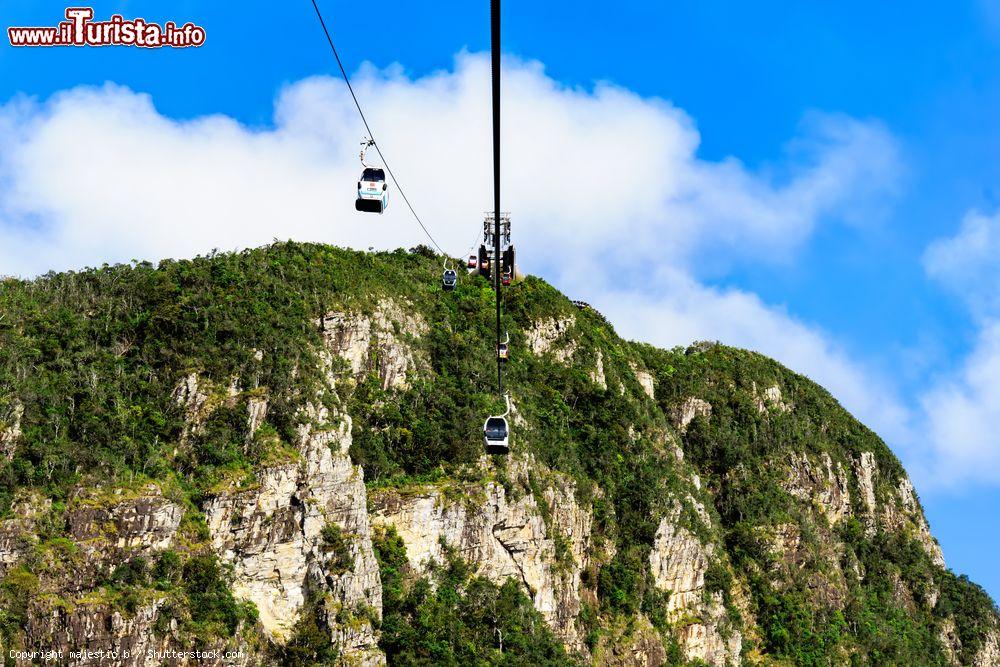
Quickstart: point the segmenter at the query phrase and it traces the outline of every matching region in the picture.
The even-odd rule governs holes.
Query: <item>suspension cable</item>
[[[496,299],[497,387],[498,394],[503,394],[502,365],[499,352],[501,329],[501,269],[500,242],[501,224],[500,201],[500,112],[501,90],[500,14],[501,0],[491,0],[491,52],[492,98],[493,154],[494,208],[495,218],[493,276]]]
[[[451,256],[442,249],[416,212],[392,171],[378,144],[361,107],[331,36],[316,0],[311,0],[321,26],[360,116],[367,131],[370,139],[398,191],[418,224],[435,248],[446,257]]]
[[[481,234],[477,228],[476,234],[471,245],[469,246],[470,256],[476,253],[476,245],[480,242]]]

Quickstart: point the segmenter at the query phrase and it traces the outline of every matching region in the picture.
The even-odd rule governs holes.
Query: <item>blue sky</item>
[[[630,266],[627,244],[611,262],[624,284],[583,284],[584,267],[552,266],[548,244],[564,238],[544,227],[575,224],[555,205],[537,220],[523,213],[526,269],[605,306],[623,334],[667,345],[702,336],[762,349],[821,382],[887,439],[911,470],[948,563],[1000,597],[1000,578],[991,556],[1000,546],[1000,444],[991,423],[1000,415],[1000,299],[1000,217],[1000,4],[994,0],[948,3],[725,3],[713,1],[619,5],[609,12],[607,2],[505,2],[504,48],[517,70],[509,89],[525,93],[505,125],[513,156],[547,161],[546,173],[592,184],[630,164],[649,181],[681,181],[684,198],[662,193],[665,212],[631,207],[617,220],[614,208],[580,234],[598,247],[633,233],[668,240],[659,265]],[[23,273],[92,263],[255,243],[259,236],[193,237],[190,247],[169,246],[163,218],[141,215],[88,245],[85,193],[69,193],[56,205],[40,185],[21,177],[32,170],[74,180],[73,160],[56,169],[46,148],[61,135],[60,120],[94,123],[127,106],[126,125],[140,137],[193,142],[175,165],[137,171],[183,197],[183,177],[220,182],[220,192],[234,196],[248,177],[267,182],[267,167],[242,178],[239,164],[275,148],[272,166],[292,154],[306,180],[311,166],[353,186],[357,128],[335,83],[309,78],[336,72],[309,3],[209,3],[186,0],[164,4],[136,1],[96,3],[95,14],[197,22],[209,33],[205,47],[187,50],[91,49],[16,49],[0,44],[0,148],[18,157],[0,168],[7,206],[0,205],[0,236],[29,260],[0,272]],[[371,64],[359,80],[384,148],[400,162],[404,186],[422,164],[411,135],[433,128],[432,84],[475,108],[477,55],[488,47],[488,3],[453,3],[444,14],[438,2],[385,3],[377,28],[354,3],[328,0],[321,3],[349,71]],[[390,232],[410,224],[399,210],[371,240],[335,226],[308,227],[335,213],[309,203],[311,193],[295,191],[297,219],[261,224],[261,238],[301,236],[359,245],[406,245]],[[27,0],[6,0],[1,13],[4,25],[55,25],[64,6]],[[443,238],[471,238],[488,195],[460,214],[428,205]],[[519,133],[518,119],[549,113],[567,133],[547,146],[546,134]],[[574,171],[559,159],[577,146],[594,146],[595,171]],[[293,127],[352,160],[334,164],[300,146]],[[461,149],[450,136],[436,138],[451,161],[486,163],[489,153]],[[109,168],[96,190],[141,187]],[[343,137],[316,125],[317,108],[345,126]],[[516,171],[505,173],[517,202],[531,200]],[[748,201],[748,222],[713,201]],[[66,90],[97,85],[96,99]],[[153,107],[145,108],[133,93],[147,93]],[[677,158],[661,160],[650,146]],[[129,89],[103,89],[107,81]]]

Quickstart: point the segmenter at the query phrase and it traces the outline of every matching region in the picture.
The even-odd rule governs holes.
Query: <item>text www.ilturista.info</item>
[[[88,7],[72,7],[65,10],[66,20],[53,27],[8,27],[9,43],[15,47],[82,46],[136,46],[146,48],[172,47],[177,48],[198,47],[204,44],[206,37],[205,29],[190,22],[180,26],[171,21],[161,25],[138,18],[127,20],[121,15],[114,15],[107,21],[93,21],[94,11]]]

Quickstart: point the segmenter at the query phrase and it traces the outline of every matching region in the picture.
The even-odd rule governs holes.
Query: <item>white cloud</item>
[[[944,284],[969,306],[979,330],[975,345],[959,370],[936,381],[921,395],[920,402],[926,438],[914,444],[915,461],[936,484],[951,486],[970,481],[1000,484],[1000,439],[997,428],[1000,423],[1000,213],[990,216],[971,210],[963,219],[960,229],[954,236],[937,240],[929,245],[924,255],[924,264],[928,275]]]
[[[940,484],[951,485],[968,481],[994,483],[1000,482],[1000,439],[997,434],[997,426],[1000,422],[1000,321],[984,322],[977,345],[957,376],[939,384],[923,396],[921,404],[927,419],[929,451],[925,451],[923,464]]]
[[[905,418],[890,392],[820,332],[748,292],[708,288],[697,281],[705,266],[724,267],[732,261],[784,262],[827,219],[850,222],[861,212],[870,217],[876,200],[893,191],[900,168],[894,141],[880,125],[837,115],[811,114],[803,121],[802,134],[787,146],[787,162],[754,172],[735,158],[709,162],[698,157],[699,134],[689,116],[669,103],[604,83],[591,90],[564,87],[546,76],[540,64],[509,59],[504,80],[504,207],[512,209],[522,268],[574,289],[607,311],[625,335],[669,346],[706,338],[760,350],[821,382],[861,417],[890,435],[903,431]],[[159,115],[150,97],[113,85],[69,90],[43,103],[20,100],[0,109],[0,273],[27,274],[105,262],[192,256],[216,247],[224,250],[263,244],[275,238],[324,241],[357,248],[410,246],[425,241],[394,191],[392,208],[381,218],[353,211],[362,127],[343,82],[321,76],[289,85],[277,99],[273,129],[251,129],[221,115],[178,121]],[[464,253],[492,200],[488,61],[480,55],[460,54],[454,69],[411,81],[396,67],[381,72],[365,66],[355,78],[356,89],[388,159],[426,223],[449,252]]]
[[[940,281],[970,305],[977,316],[1000,315],[1000,214],[988,216],[976,211],[970,211],[965,217],[959,231],[955,236],[938,240],[930,244],[924,255],[924,265],[928,275]]]
[[[158,114],[150,97],[116,86],[67,91],[42,104],[21,101],[2,108],[0,122],[0,272],[24,274],[113,260],[192,255],[212,247],[227,249],[288,237],[327,241],[360,248],[409,246],[423,240],[397,194],[387,215],[374,217],[352,210],[362,127],[342,82],[322,76],[288,86],[277,100],[274,128],[256,131],[219,115],[178,122]],[[714,260],[782,258],[802,243],[822,217],[840,217],[874,189],[890,188],[896,173],[893,142],[880,126],[838,116],[811,115],[779,178],[749,170],[733,158],[714,163],[697,158],[698,134],[687,115],[663,100],[644,98],[607,83],[588,91],[566,88],[546,76],[538,63],[509,60],[504,83],[504,206],[511,209],[528,270],[539,271],[556,250],[624,262],[675,262],[690,266],[693,252],[707,249]],[[483,56],[461,54],[454,69],[411,81],[394,68],[384,71],[362,68],[355,85],[385,152],[415,206],[446,249],[460,254],[469,244],[491,199],[488,62]]]

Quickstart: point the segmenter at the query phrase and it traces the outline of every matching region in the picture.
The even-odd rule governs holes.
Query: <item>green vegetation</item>
[[[331,522],[326,524],[321,531],[321,536],[324,550],[331,554],[329,563],[333,571],[338,574],[348,571],[354,567],[353,557],[350,550],[350,543],[348,537],[339,525]]]
[[[288,642],[283,646],[275,649],[277,662],[288,667],[296,667],[300,665],[314,665],[335,664],[340,653],[331,642],[329,630],[321,619],[324,613],[321,600],[314,596],[308,596],[292,635]]]
[[[202,639],[217,637],[232,637],[243,623],[253,624],[256,620],[256,611],[252,604],[237,602],[229,588],[225,572],[213,554],[206,553],[196,554],[183,561],[176,552],[168,550],[159,554],[152,567],[143,557],[135,557],[119,565],[102,585],[103,599],[128,615],[133,615],[143,603],[166,594],[170,602],[167,612],[158,619],[162,627],[171,619],[178,621],[181,631]]]
[[[536,665],[541,667],[574,664],[514,579],[499,586],[472,573],[467,564],[454,554],[449,554],[447,561],[432,571],[430,579],[416,576],[408,568],[403,541],[392,530],[378,532],[374,543],[382,577],[383,599],[382,647],[390,665]]]
[[[31,598],[39,589],[39,578],[24,566],[12,569],[0,582],[0,624],[5,636],[12,636],[27,620],[28,605]]]
[[[185,562],[182,577],[184,589],[189,601],[191,630],[198,636],[232,636],[242,621],[256,621],[256,610],[249,603],[240,603],[235,600],[224,578],[219,564],[213,554],[197,555]]]
[[[186,509],[178,548],[150,560],[125,562],[101,585],[106,601],[128,612],[153,593],[168,595],[167,614],[193,635],[227,637],[254,618],[254,610],[234,601],[225,572],[207,553],[208,532],[199,507],[221,488],[253,486],[261,466],[295,460],[297,432],[307,401],[352,416],[352,459],[364,467],[367,485],[385,487],[468,479],[480,455],[483,416],[500,408],[494,388],[494,293],[483,279],[464,276],[452,294],[439,290],[440,260],[424,248],[370,254],[290,242],[238,253],[47,275],[34,281],[0,280],[0,429],[19,417],[22,433],[8,460],[0,456],[0,518],[11,517],[15,498],[30,491],[55,502],[40,533],[42,556],[6,573],[0,584],[0,632],[9,639],[21,626],[44,571],[73,561],[61,512],[69,502],[103,503],[102,491],[85,500],[70,497],[78,487],[134,489],[153,480]],[[940,664],[945,658],[937,637],[947,618],[954,620],[963,662],[969,662],[995,621],[995,605],[979,587],[935,565],[906,531],[889,534],[849,518],[835,527],[785,489],[791,456],[826,457],[847,472],[855,513],[862,511],[852,462],[871,451],[879,470],[875,491],[880,503],[889,500],[905,471],[884,442],[845,412],[823,388],[760,355],[709,343],[666,351],[620,339],[599,312],[577,309],[551,286],[531,276],[505,290],[504,327],[510,332],[512,352],[505,379],[523,424],[513,431],[513,449],[576,480],[580,505],[594,508],[594,537],[613,557],[594,560],[583,573],[584,586],[595,592],[579,617],[591,648],[642,613],[660,633],[671,658],[680,660],[672,622],[664,612],[667,593],[654,587],[648,559],[660,519],[679,507],[679,523],[703,542],[718,545],[706,576],[707,594],[721,593],[730,630],[756,624],[754,652],[796,664]],[[563,664],[569,660],[515,584],[492,585],[454,557],[423,579],[407,570],[398,539],[384,534],[377,544],[385,597],[381,643],[394,663]],[[370,315],[387,300],[429,325],[419,337],[398,329],[393,334],[412,349],[414,364],[404,389],[384,389],[375,355],[371,371],[353,378],[341,359],[324,366],[321,318],[330,311]],[[281,660],[289,664],[331,661],[336,656],[322,630],[325,600],[311,600]],[[567,362],[527,351],[527,331],[546,320],[567,325],[555,347],[573,351]],[[321,535],[333,574],[353,568],[349,536],[331,522]],[[766,537],[780,526],[793,526],[801,540],[794,565],[775,559]],[[566,537],[552,529],[547,503],[539,502],[561,571],[575,566]],[[696,416],[682,433],[674,425],[677,409],[691,396],[709,402],[712,414]],[[512,491],[542,498],[545,480],[533,474],[527,489],[514,489],[502,465],[480,472]],[[251,434],[247,406],[258,396],[268,399],[266,422]],[[656,397],[647,396],[634,370],[650,372]],[[197,398],[178,391],[192,373],[198,378]],[[735,588],[747,593],[747,615],[736,608]],[[787,410],[762,398],[774,386]],[[606,389],[590,376],[600,357]]]

